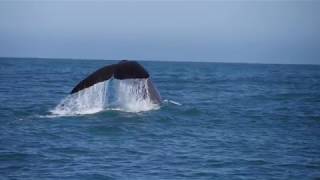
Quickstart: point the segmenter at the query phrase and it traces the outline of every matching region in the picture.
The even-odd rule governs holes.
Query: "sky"
[[[297,1],[243,1],[239,0],[233,1],[158,1],[154,0],[148,1],[70,1],[8,1],[0,0],[0,57],[25,57],[91,59],[97,59],[118,60],[123,59],[147,60],[183,61],[238,62],[261,63],[320,64],[320,1],[303,0]]]

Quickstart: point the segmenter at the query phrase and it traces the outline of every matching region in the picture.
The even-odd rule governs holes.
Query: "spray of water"
[[[159,108],[159,105],[155,104],[151,101],[150,95],[148,89],[147,80],[145,79],[129,79],[125,80],[117,80],[115,81],[116,97],[117,97],[116,106],[125,111],[136,112],[142,111],[146,111]]]
[[[90,114],[99,112],[105,110],[119,110],[129,112],[135,112],[146,111],[159,108],[159,105],[153,103],[150,97],[147,86],[147,79],[137,79],[117,80],[114,79],[95,84],[94,86],[87,88],[74,94],[72,94],[63,99],[51,112],[52,114],[66,116],[70,115],[85,114]]]
[[[108,88],[109,81],[105,81],[105,82],[98,83],[91,87],[78,92],[79,93],[72,94],[63,99],[51,112],[54,114],[59,115],[65,115],[86,114],[90,114],[98,112],[103,110],[104,109],[104,105],[106,102],[106,95]]]

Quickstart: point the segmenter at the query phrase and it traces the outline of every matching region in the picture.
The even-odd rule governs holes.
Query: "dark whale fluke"
[[[114,78],[119,80],[130,79],[147,79],[147,82],[148,90],[151,100],[155,103],[159,104],[161,103],[161,99],[159,94],[155,87],[153,85],[149,77],[149,74],[138,62],[134,61],[123,60],[118,63],[119,64],[114,64],[103,67],[99,69],[80,82],[72,89],[71,94],[77,93],[78,92],[84,89],[92,86],[97,83],[105,81],[113,77]]]

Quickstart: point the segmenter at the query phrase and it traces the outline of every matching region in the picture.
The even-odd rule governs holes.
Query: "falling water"
[[[147,79],[128,79],[126,80],[114,80],[115,84],[116,104],[121,110],[132,112],[146,111],[159,108],[159,106],[151,101],[150,95],[148,90]]]
[[[98,83],[93,86],[80,91],[74,94],[72,94],[63,99],[51,112],[52,114],[57,115],[69,115],[86,114],[90,114],[99,112],[103,110],[119,110],[129,112],[135,112],[146,111],[159,108],[159,105],[153,103],[148,92],[147,79],[132,79],[120,80],[113,79],[99,83]]]
[[[87,88],[74,94],[69,95],[65,98],[51,111],[53,114],[62,115],[89,114],[90,114],[98,112],[104,109],[105,104],[107,99],[106,100],[107,89],[109,82],[110,81],[106,81],[104,82],[100,82],[89,88]]]

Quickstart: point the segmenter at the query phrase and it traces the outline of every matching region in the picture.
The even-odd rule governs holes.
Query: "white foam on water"
[[[174,104],[175,105],[182,106],[182,104],[178,102],[171,100],[166,99],[162,102]]]
[[[147,79],[135,79],[117,80],[114,79],[98,83],[88,88],[82,90],[74,94],[69,95],[60,102],[54,109],[50,111],[52,114],[48,116],[71,116],[76,115],[91,114],[99,112],[105,110],[116,110],[128,112],[136,112],[147,111],[160,108],[159,104],[154,104],[151,99],[148,90]]]

